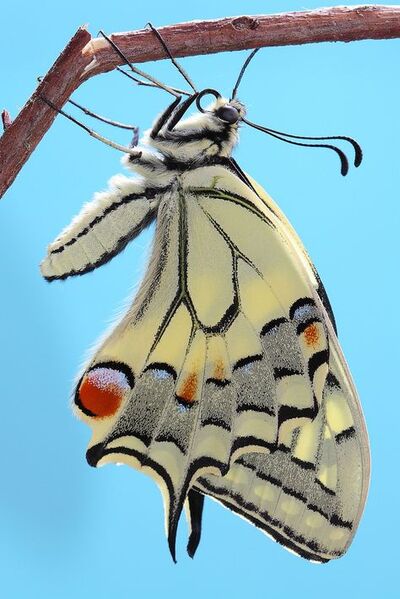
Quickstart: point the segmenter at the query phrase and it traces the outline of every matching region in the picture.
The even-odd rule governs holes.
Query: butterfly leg
[[[163,139],[175,139],[175,133],[172,131],[174,126],[178,123],[198,96],[197,92],[186,99],[179,105],[181,98],[175,100],[161,115],[154,125],[150,135],[152,139],[156,138],[159,136],[161,129],[165,128],[160,136]],[[181,131],[179,137],[183,139]]]
[[[147,73],[133,66],[127,57],[121,50],[114,41],[101,30],[99,32],[108,42],[114,50],[119,56],[123,61],[131,70],[131,71],[145,79],[155,86],[166,91],[177,98],[182,93],[164,84]],[[129,77],[139,84],[144,84],[140,80],[138,81],[135,77]],[[127,74],[124,70],[122,73]]]
[[[137,158],[140,158],[142,152],[137,150],[133,150],[132,147],[124,146],[106,138],[96,132],[74,117],[57,106],[45,96],[41,95],[40,98],[44,102],[53,109],[53,110],[62,115],[83,129],[93,137],[97,139],[103,143],[121,151]]]
[[[134,132],[134,135],[138,135],[138,127],[131,125],[129,125],[116,121],[110,119],[101,115],[97,114],[73,100],[69,99],[67,102],[71,104],[83,112],[83,113],[109,125],[124,129],[131,130]],[[41,75],[36,79],[39,83],[44,79]],[[131,143],[132,147],[137,144],[132,144]]]
[[[197,93],[197,90],[193,82],[186,71],[182,67],[173,56],[169,48],[164,39],[158,30],[149,22],[147,25],[153,32],[156,36],[160,42],[169,58],[173,64],[178,70],[186,81],[190,86],[192,88],[193,92]]]

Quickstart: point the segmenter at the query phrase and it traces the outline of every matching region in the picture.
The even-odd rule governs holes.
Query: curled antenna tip
[[[354,138],[347,136],[338,136],[334,137],[330,137],[325,139],[333,139],[342,140],[346,141],[351,144],[353,148],[355,153],[354,160],[354,165],[356,168],[359,167],[363,159],[363,154],[362,149],[360,145]]]
[[[343,160],[341,156],[341,174],[342,176],[346,176],[348,174],[349,168],[348,162],[346,158]]]
[[[361,158],[357,150],[358,146],[362,158],[362,154],[360,146],[351,138],[341,136],[315,137],[301,136],[289,134],[279,131],[264,127],[250,121],[242,116],[242,121],[250,126],[286,143],[303,147],[309,147],[330,149],[338,155],[341,162],[341,175],[346,176],[349,170],[349,165],[348,160],[345,154],[341,149],[334,145],[322,143],[314,143],[317,141],[331,140],[333,139],[350,141],[355,149],[356,153],[356,162]]]
[[[361,148],[357,142],[354,143],[356,143],[355,150],[355,156],[354,165],[356,168],[359,167],[363,159],[363,153]]]

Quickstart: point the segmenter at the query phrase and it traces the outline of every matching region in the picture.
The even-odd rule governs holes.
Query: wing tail
[[[187,518],[189,526],[189,537],[187,547],[187,551],[190,557],[193,558],[200,542],[202,526],[202,517],[204,502],[204,495],[192,489],[191,489],[188,494],[186,505],[187,507]]]

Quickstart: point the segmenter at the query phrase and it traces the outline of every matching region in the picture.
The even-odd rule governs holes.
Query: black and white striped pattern
[[[128,156],[124,162],[139,175],[138,179],[115,178],[109,191],[97,196],[53,243],[41,269],[48,281],[88,272],[112,258],[153,219],[157,221],[154,246],[146,276],[128,312],[99,347],[82,376],[76,390],[75,410],[94,430],[86,458],[92,467],[109,462],[124,462],[151,475],[163,492],[169,548],[175,559],[175,538],[182,507],[187,502],[191,530],[188,551],[193,556],[200,538],[203,494],[212,496],[303,557],[321,562],[340,556],[347,548],[358,524],[366,494],[369,467],[367,438],[360,406],[335,335],[333,316],[325,290],[299,239],[279,209],[230,157],[238,132],[238,123],[227,123],[218,118],[217,110],[228,102],[220,97],[206,112],[181,122],[177,100],[155,123],[139,156]],[[242,116],[245,108],[237,101],[231,101]]]

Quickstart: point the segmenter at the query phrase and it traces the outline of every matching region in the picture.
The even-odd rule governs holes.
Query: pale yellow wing
[[[289,448],[280,446],[268,455],[257,453],[240,457],[224,477],[202,477],[196,484],[196,490],[212,496],[243,516],[287,547],[302,556],[317,561],[325,561],[342,555],[347,549],[356,531],[365,503],[369,480],[369,455],[368,438],[361,409],[353,383],[334,331],[334,321],[329,302],[317,272],[296,233],[279,208],[252,178],[250,184],[265,204],[271,219],[278,223],[282,234],[294,251],[295,259],[303,270],[315,303],[315,311],[310,320],[316,319],[305,331],[310,343],[315,333],[313,327],[319,321],[323,323],[327,345],[327,364],[320,369],[319,384],[322,390],[320,410],[315,418],[294,431]],[[292,389],[293,380],[289,380],[289,385]]]
[[[41,271],[46,280],[51,281],[84,274],[93,270],[110,260],[125,248],[127,244],[145,228],[155,217],[159,201],[158,190],[146,187],[143,181],[137,180],[120,175],[116,175],[109,181],[109,189],[104,192],[96,193],[93,199],[83,206],[82,210],[48,247],[47,254],[41,265]]]
[[[290,449],[281,445],[268,454],[254,453],[241,456],[231,467],[227,475],[222,477],[211,476],[203,477],[196,481],[195,490],[213,497],[254,524],[270,536],[297,554],[313,561],[324,562],[341,556],[347,549],[356,531],[365,500],[368,481],[368,461],[365,431],[358,412],[351,410],[351,392],[345,385],[340,358],[332,348],[329,363],[330,371],[325,382],[322,406],[316,418],[295,431]]]
[[[340,490],[323,469],[335,461],[335,444],[322,444],[321,439],[328,429],[325,416],[329,384],[336,380],[342,391],[345,382],[351,390],[345,396],[344,405],[349,407],[360,443],[359,427],[362,417],[347,373],[335,374],[338,368],[331,364],[331,342],[336,349],[334,334],[314,283],[285,224],[252,189],[223,166],[210,166],[191,171],[182,176],[182,189],[162,199],[158,209],[156,239],[148,271],[139,292],[125,317],[100,346],[78,384],[75,402],[78,413],[94,430],[87,457],[92,466],[112,462],[123,462],[145,471],[157,481],[164,495],[167,533],[171,551],[174,557],[176,529],[183,504],[193,485],[229,504],[215,488],[207,490],[204,483],[211,485],[217,480],[228,484],[229,493],[238,494],[238,488],[233,475],[241,460],[251,459],[255,453],[265,469],[282,455],[308,476],[312,469],[315,480],[338,495]],[[290,471],[282,467],[281,480]],[[306,442],[301,437],[303,431],[309,431]],[[255,509],[250,519],[258,522]]]

